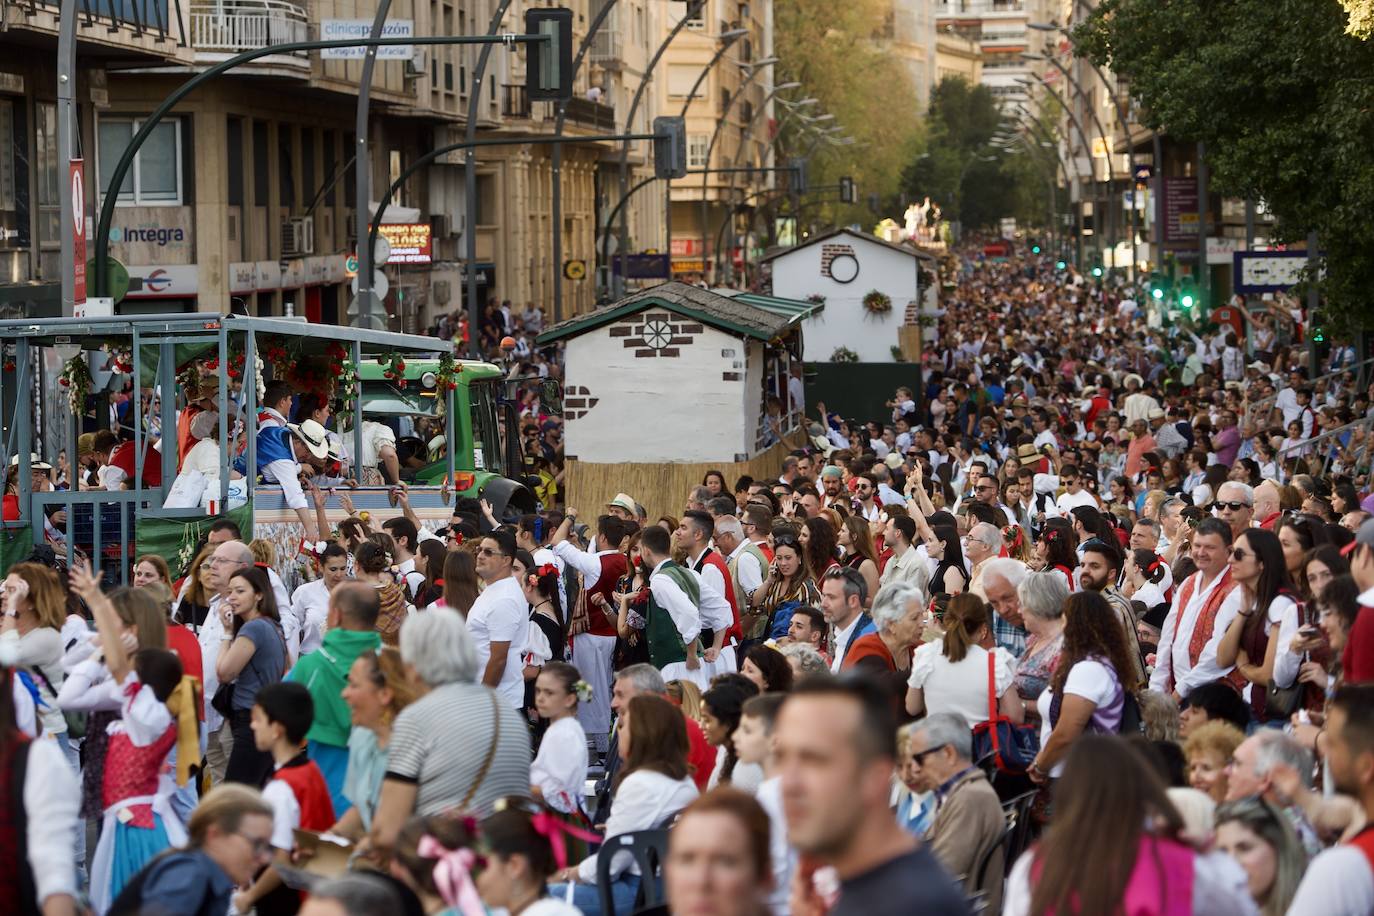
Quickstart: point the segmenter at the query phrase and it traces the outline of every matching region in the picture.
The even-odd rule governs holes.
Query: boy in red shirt
[[[322,773],[316,763],[309,759],[304,748],[305,737],[313,722],[313,700],[306,686],[292,682],[279,682],[259,689],[251,715],[251,726],[256,749],[272,753],[275,770],[262,788],[263,796],[274,811],[271,843],[276,863],[290,865],[296,829],[326,832],[335,822],[330,793]],[[302,896],[284,885],[278,872],[269,865],[248,889],[233,895],[234,911],[244,913],[256,910],[258,916],[297,913]]]

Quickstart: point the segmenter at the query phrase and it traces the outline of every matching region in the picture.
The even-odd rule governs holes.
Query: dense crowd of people
[[[537,916],[653,911],[737,916],[890,913],[1374,914],[1374,610],[1374,509],[1358,418],[1371,416],[1370,392],[1356,388],[1353,351],[1337,344],[1315,364],[1285,321],[1259,322],[1244,345],[1231,330],[1150,322],[1126,284],[1093,282],[1034,257],[989,261],[973,255],[946,264],[945,313],[920,368],[877,417],[844,417],[816,404],[815,422],[769,480],[707,472],[676,515],[653,518],[626,492],[584,519],[550,473],[538,513],[502,521],[484,503],[460,498],[449,524],[430,531],[398,491],[396,513],[379,525],[364,511],[331,526],[320,510],[316,577],[288,593],[263,546],[221,519],[183,570],[155,554],[136,559],[130,586],[110,589],[86,566],[40,550],[0,582],[0,794],[0,911],[54,914],[395,913]],[[555,454],[560,425],[534,409],[531,433]],[[315,429],[299,423],[281,437],[308,462]],[[483,334],[517,320],[494,303]]]

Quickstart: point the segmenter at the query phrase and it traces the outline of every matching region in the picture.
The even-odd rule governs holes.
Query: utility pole
[[[80,265],[76,264],[75,240],[76,220],[81,218],[84,235],[85,193],[81,205],[81,214],[74,213],[75,202],[72,178],[62,170],[74,159],[74,134],[77,129],[75,101],[77,0],[61,0],[57,60],[57,110],[60,235],[61,313],[63,317],[72,317],[75,306],[75,271],[85,269],[84,256]],[[110,187],[110,194],[118,195],[118,187]]]
[[[1196,152],[1197,160],[1198,230],[1198,256],[1197,289],[1200,300],[1209,312],[1215,305],[1209,299],[1210,285],[1210,272],[1207,260],[1207,244],[1209,211],[1208,192],[1209,176],[1206,160],[1205,144],[1199,140]]]
[[[371,319],[378,318],[386,328],[385,304],[377,300],[378,310],[373,309],[373,253],[370,247],[363,244],[368,234],[368,217],[373,163],[369,135],[370,92],[377,51],[377,45],[370,45],[365,48],[355,113],[355,237],[357,241],[357,319],[360,324],[370,324]],[[391,0],[379,0],[369,37],[374,40],[382,38]],[[361,454],[361,424],[354,430],[356,454]]]

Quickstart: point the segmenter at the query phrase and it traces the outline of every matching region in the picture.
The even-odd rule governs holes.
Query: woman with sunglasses
[[[1299,629],[1299,609],[1279,539],[1271,532],[1252,528],[1243,532],[1234,544],[1229,562],[1233,578],[1239,586],[1240,609],[1227,628],[1217,651],[1217,664],[1223,668],[1235,666],[1228,679],[1243,692],[1249,703],[1253,720],[1262,724],[1270,719],[1265,707],[1269,685],[1287,689],[1296,681],[1302,658],[1291,651],[1291,644]]]
[[[819,590],[812,575],[806,552],[802,546],[795,526],[785,524],[776,528],[773,540],[774,556],[763,582],[755,592],[751,601],[754,613],[767,621],[765,630],[769,639],[786,637],[793,612],[802,606],[818,606],[820,599]]]

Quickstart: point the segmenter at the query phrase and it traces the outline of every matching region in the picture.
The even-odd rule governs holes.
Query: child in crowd
[[[309,689],[296,682],[280,682],[263,687],[258,693],[251,714],[251,728],[257,750],[271,754],[275,770],[263,788],[263,797],[274,810],[271,844],[276,862],[290,865],[295,829],[326,832],[335,821],[329,790],[319,766],[306,755],[303,745],[314,716],[314,705]],[[255,910],[258,916],[295,913],[300,909],[301,895],[284,885],[278,872],[268,864],[249,888],[234,895],[234,910],[243,914]]]
[[[585,819],[582,802],[588,762],[586,735],[576,716],[579,701],[591,698],[591,688],[581,677],[577,668],[565,662],[547,662],[536,679],[534,702],[539,716],[550,722],[531,767],[531,795],[561,814],[571,816],[574,821],[581,822]]]
[[[734,748],[740,764],[756,764],[763,768],[764,780],[756,789],[756,798],[770,819],[770,854],[774,881],[769,903],[774,913],[786,912],[791,884],[791,877],[796,864],[796,853],[787,840],[787,826],[781,800],[781,777],[774,773],[771,746],[774,723],[785,696],[781,693],[767,693],[746,699],[742,707],[740,723],[733,736]]]

